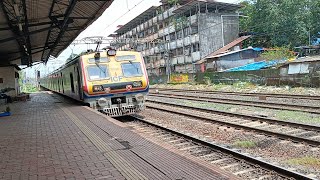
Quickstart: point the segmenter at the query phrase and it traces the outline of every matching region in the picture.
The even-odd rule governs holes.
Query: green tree
[[[305,45],[309,44],[309,32],[313,39],[320,31],[319,27],[320,9],[320,0],[252,0],[248,0],[241,3],[243,7],[242,11],[244,15],[248,16],[248,18],[242,18],[240,22],[240,27],[242,32],[249,32],[255,35],[250,41],[251,45],[257,46],[272,47],[277,46],[279,47],[284,46],[288,46],[291,48],[295,46]]]

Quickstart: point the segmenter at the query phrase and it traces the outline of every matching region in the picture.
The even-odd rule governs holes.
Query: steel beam
[[[31,46],[31,43],[29,33],[29,24],[27,14],[26,4],[25,0],[22,0],[23,10],[25,19],[24,28],[23,27],[24,31],[24,34],[28,35],[26,37],[26,45],[24,46],[25,50],[25,52],[27,55],[28,66],[32,64]]]
[[[46,47],[49,44],[53,43],[52,48],[50,49],[43,49],[42,60],[43,61],[47,61],[50,55],[53,51],[55,46],[57,46],[65,32],[69,24],[73,23],[73,20],[69,18],[77,2],[77,0],[70,0],[68,4],[61,4],[58,0],[54,0],[51,7],[49,17],[51,19],[54,21],[51,25],[52,26],[55,24],[59,26],[58,28],[54,28],[49,31],[46,42]],[[65,6],[67,8],[66,9],[62,15],[62,13],[58,14],[56,13],[62,11],[61,6]],[[61,17],[63,18],[62,22],[58,23],[57,22],[58,18],[62,18]],[[55,11],[55,6],[59,7],[59,11]]]
[[[49,27],[40,29],[33,31],[29,32],[29,34],[25,34],[24,33],[23,38],[26,36],[27,36],[38,33],[49,30],[53,28],[56,28],[56,26],[52,26],[54,27]],[[21,36],[13,36],[15,37],[11,37],[3,39],[0,40],[0,44],[6,42],[14,40],[20,37]]]

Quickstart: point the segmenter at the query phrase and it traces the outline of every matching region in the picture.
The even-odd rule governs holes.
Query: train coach
[[[141,53],[132,51],[117,51],[113,49],[109,49],[101,52],[95,52],[83,53],[77,57],[69,61],[61,67],[40,80],[40,85],[44,88],[48,89],[88,104],[93,108],[103,112],[110,116],[121,116],[136,113],[144,109],[145,98],[149,89],[149,84],[144,61]]]

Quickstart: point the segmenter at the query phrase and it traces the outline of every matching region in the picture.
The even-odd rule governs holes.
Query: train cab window
[[[123,73],[124,76],[126,77],[141,76],[142,74],[141,64],[138,62],[132,62],[128,63],[123,63],[121,64]]]
[[[107,67],[108,66],[102,65],[97,64],[96,66],[88,66],[87,69],[88,75],[90,80],[93,80],[104,79],[108,77],[109,77],[109,73]]]

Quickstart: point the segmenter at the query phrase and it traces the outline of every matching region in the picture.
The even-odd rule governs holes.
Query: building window
[[[177,32],[177,39],[179,39],[183,37],[183,33],[181,29],[180,31]]]
[[[197,44],[192,44],[192,48],[193,52],[196,52],[200,50],[199,45],[199,43],[195,43]]]
[[[0,83],[3,83],[3,78],[0,78]]]
[[[184,36],[187,36],[191,34],[190,29],[189,27],[188,27],[184,29]]]
[[[172,40],[176,40],[175,33],[171,33],[170,36],[171,41]]]

